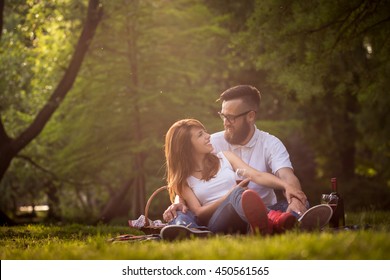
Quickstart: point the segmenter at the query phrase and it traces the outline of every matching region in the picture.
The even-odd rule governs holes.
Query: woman
[[[233,232],[245,232],[249,230],[266,234],[275,231],[280,232],[293,227],[296,221],[295,217],[289,213],[284,213],[277,211],[269,212],[256,192],[242,188],[244,184],[250,180],[259,184],[284,191],[287,198],[300,196],[290,185],[271,174],[257,171],[246,164],[238,157],[229,151],[214,154],[209,135],[202,124],[198,121],[193,119],[184,119],[173,124],[167,133],[165,141],[165,150],[168,188],[172,202],[176,194],[182,197],[189,208],[197,217],[199,224],[206,225],[211,231],[228,233]],[[246,179],[236,186],[236,170],[244,171]]]

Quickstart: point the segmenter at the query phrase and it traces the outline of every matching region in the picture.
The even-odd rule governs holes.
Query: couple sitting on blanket
[[[260,103],[260,93],[255,87],[243,85],[230,88],[221,94],[222,109],[219,114],[223,121],[225,130],[210,136],[203,125],[195,119],[184,119],[173,124],[167,133],[165,141],[165,150],[168,188],[173,204],[164,212],[163,219],[171,224],[161,230],[162,238],[172,240],[179,237],[194,235],[205,236],[211,233],[255,233],[264,235],[283,232],[297,226],[304,230],[310,230],[323,227],[328,223],[333,211],[328,205],[318,205],[309,209],[306,195],[302,192],[299,181],[294,174],[287,150],[279,139],[256,128],[255,122]],[[286,200],[277,201],[274,190],[282,190]],[[237,184],[239,179],[243,181]]]

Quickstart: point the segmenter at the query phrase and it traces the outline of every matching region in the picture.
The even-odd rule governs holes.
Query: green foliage
[[[147,176],[147,189],[152,190],[164,184],[163,147],[164,135],[170,125],[178,118],[209,116],[209,112],[205,110],[215,99],[215,95],[207,94],[215,91],[212,84],[204,85],[205,81],[214,75],[216,61],[208,60],[207,56],[216,51],[216,42],[226,34],[217,26],[211,14],[201,5],[195,1],[185,1],[169,2],[164,4],[152,1],[132,1],[128,6],[121,2],[105,3],[106,16],[91,48],[91,53],[72,94],[58,113],[62,115],[61,127],[57,128],[67,132],[65,137],[57,134],[64,145],[55,157],[61,170],[56,170],[57,174],[78,182],[87,182],[92,187],[101,191],[89,192],[93,199],[104,203],[127,180],[141,176]],[[144,156],[144,167],[139,165],[137,158],[140,155]],[[77,188],[83,193],[87,192],[81,184]],[[183,110],[182,105],[191,104],[190,108]],[[101,209],[102,203],[94,206]]]
[[[279,100],[285,112],[284,118],[302,120],[302,137],[314,153],[317,179],[324,180],[334,176],[344,179],[351,194],[357,185],[363,185],[367,177],[376,182],[376,188],[370,191],[384,194],[387,200],[389,178],[388,167],[389,161],[389,144],[388,139],[389,123],[388,113],[384,110],[390,105],[387,90],[388,81],[383,75],[388,72],[389,44],[389,3],[381,1],[340,1],[336,4],[328,1],[293,2],[277,1],[255,1],[254,10],[246,22],[246,26],[234,38],[234,51],[243,53],[247,63],[253,63],[257,70],[267,72],[266,83],[271,84],[270,93]]]
[[[30,123],[53,90],[64,67],[69,60],[70,48],[77,38],[70,35],[80,27],[79,21],[64,18],[64,11],[73,9],[68,0],[52,2],[14,1],[5,6],[5,20],[0,57],[1,63],[1,111],[6,129],[12,137],[17,135]]]
[[[0,84],[0,114],[8,135],[13,138],[17,136],[29,125],[53,91],[69,60],[73,45],[78,37],[72,34],[78,33],[81,26],[79,9],[83,4],[79,1],[59,0],[48,2],[26,1],[13,1],[5,5],[4,26],[0,52],[1,69]],[[47,181],[53,181],[53,173],[50,173],[51,165],[47,164],[45,168],[42,162],[50,162],[48,154],[53,153],[53,147],[52,143],[38,139],[23,151],[25,157],[14,160],[6,177],[0,186],[2,208],[7,209],[11,204],[14,212],[18,205],[45,203],[44,195],[47,191]]]
[[[228,33],[218,25],[221,19],[215,16],[202,4],[197,1],[184,0],[175,2],[141,1],[103,1],[105,17],[94,38],[87,58],[72,90],[39,137],[23,152],[42,168],[35,171],[35,176],[51,185],[56,185],[57,196],[61,197],[62,214],[69,217],[90,219],[97,216],[109,199],[113,197],[119,188],[132,178],[146,177],[147,194],[164,184],[163,142],[166,131],[173,122],[180,118],[195,117],[205,122],[214,117],[218,105],[214,102],[218,95],[217,86],[224,62],[218,58],[221,45],[227,40]],[[83,6],[77,1],[60,1],[52,4],[31,2],[26,10],[18,16],[28,18],[26,26],[35,25],[31,71],[34,75],[29,84],[29,91],[37,96],[36,102],[27,102],[23,115],[27,116],[21,129],[31,121],[62,73],[61,66],[66,63],[73,43],[78,37],[69,35],[80,27]],[[12,166],[9,175],[23,172],[16,167],[26,163],[17,159]],[[10,109],[2,117],[13,121]],[[16,184],[24,184],[15,176]],[[127,197],[128,204],[132,203],[131,197]],[[144,162],[139,164],[140,155]],[[3,191],[7,188],[3,182]],[[31,178],[26,172],[26,178]]]

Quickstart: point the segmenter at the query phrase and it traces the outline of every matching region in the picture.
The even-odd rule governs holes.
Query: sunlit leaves
[[[382,167],[388,165],[389,159],[388,153],[389,147],[386,134],[389,130],[389,118],[384,109],[389,107],[388,79],[384,77],[388,74],[389,44],[389,1],[340,1],[336,3],[327,1],[292,2],[280,1],[256,1],[253,13],[247,22],[247,29],[243,30],[236,41],[235,49],[246,51],[248,61],[252,61],[256,68],[267,71],[267,79],[269,83],[279,86],[286,96],[293,97],[288,105],[292,109],[295,103],[300,104],[300,116],[305,115],[305,135],[313,144],[316,150],[318,163],[324,177],[339,173],[345,177],[349,170],[356,170],[358,175],[374,176],[372,170],[375,170],[376,179],[386,181],[389,175],[387,169]]]
[[[89,214],[96,214],[121,185],[130,178],[142,175],[146,177],[148,187],[153,188],[163,183],[164,170],[162,149],[164,133],[177,118],[196,117],[204,121],[209,120],[218,105],[214,102],[217,97],[223,60],[220,56],[220,47],[227,41],[228,33],[218,25],[220,18],[214,16],[201,2],[189,0],[174,1],[103,1],[104,18],[91,45],[89,54],[71,91],[43,131],[23,152],[37,164],[44,167],[49,173],[30,165],[31,169],[36,171],[35,177],[56,184],[61,184],[60,192],[62,197],[63,213],[71,214],[70,207],[81,208],[85,211],[89,211],[87,206],[94,208]],[[17,26],[12,44],[19,44],[19,49],[13,48],[14,59],[10,59],[7,69],[12,69],[15,76],[14,90],[8,90],[4,95],[8,103],[4,102],[3,117],[10,135],[17,135],[29,123],[55,87],[67,64],[82,23],[85,1],[33,1],[23,2],[23,8],[10,5],[14,18],[7,18],[7,24]],[[145,155],[144,169],[133,166],[139,154]],[[19,164],[14,164],[10,171],[17,175],[24,168]],[[17,64],[24,63],[27,75],[24,79]],[[10,87],[11,74],[5,76],[5,86]],[[16,97],[12,97],[12,91],[16,92]],[[8,58],[2,54],[1,59]]]

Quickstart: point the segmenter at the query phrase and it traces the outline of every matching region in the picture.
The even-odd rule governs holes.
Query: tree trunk
[[[103,11],[99,0],[90,0],[89,2],[87,18],[84,27],[69,65],[62,79],[48,101],[40,111],[33,121],[17,138],[13,139],[9,138],[6,133],[1,118],[0,121],[0,182],[3,177],[12,159],[34,139],[38,136],[61,103],[73,85],[86,53],[96,30],[98,24],[101,19]]]
[[[11,219],[10,219],[6,213],[1,210],[0,211],[0,225],[3,226],[10,226],[15,225],[15,222]]]
[[[135,15],[135,21],[130,18],[127,19],[127,32],[128,36],[127,45],[127,57],[131,71],[132,84],[129,88],[129,94],[133,94],[134,98],[133,124],[134,138],[136,142],[142,144],[144,139],[143,134],[143,129],[140,110],[139,109],[139,100],[140,98],[138,72],[138,61],[137,57],[139,53],[137,42],[138,42],[137,18]],[[132,214],[137,217],[143,213],[145,205],[145,169],[144,164],[145,160],[145,156],[143,152],[139,152],[135,154],[134,166],[134,170],[136,173],[136,178],[134,186],[132,200],[131,204],[132,208]],[[134,13],[138,13],[139,1],[133,1],[132,6]]]
[[[117,217],[122,213],[122,209],[124,204],[129,205],[128,201],[125,199],[130,188],[133,185],[134,179],[131,179],[120,188],[110,199],[101,213],[100,217],[99,217],[98,221],[105,223],[107,223],[113,219],[113,218]]]
[[[342,148],[339,149],[341,164],[341,174],[338,176],[349,180],[354,177],[355,167],[355,163],[357,130],[355,122],[350,116],[356,114],[357,108],[357,102],[356,95],[352,95],[349,91],[346,94],[346,108],[343,115],[344,131],[344,142]]]
[[[31,124],[16,138],[10,138],[6,132],[0,115],[0,183],[3,178],[13,158],[33,140],[39,135],[53,114],[59,106],[73,85],[79,71],[84,58],[103,14],[103,9],[99,0],[89,0],[87,16],[85,23],[69,65],[57,87],[47,102],[37,115]],[[4,1],[0,0],[0,6],[1,18],[0,27],[2,25]],[[3,220],[3,214],[0,218],[0,224]]]
[[[146,198],[145,190],[145,186],[144,165],[144,159],[142,153],[136,155],[136,161],[135,165],[136,165],[135,169],[137,173],[136,181],[134,187],[133,195],[132,200],[132,212],[135,217],[137,217],[144,213],[145,203],[145,196]]]
[[[50,221],[62,221],[60,205],[60,200],[58,194],[58,189],[56,185],[55,186],[53,182],[49,181],[47,185],[47,189],[46,192],[48,199],[48,204],[49,208],[47,216],[47,220]]]

